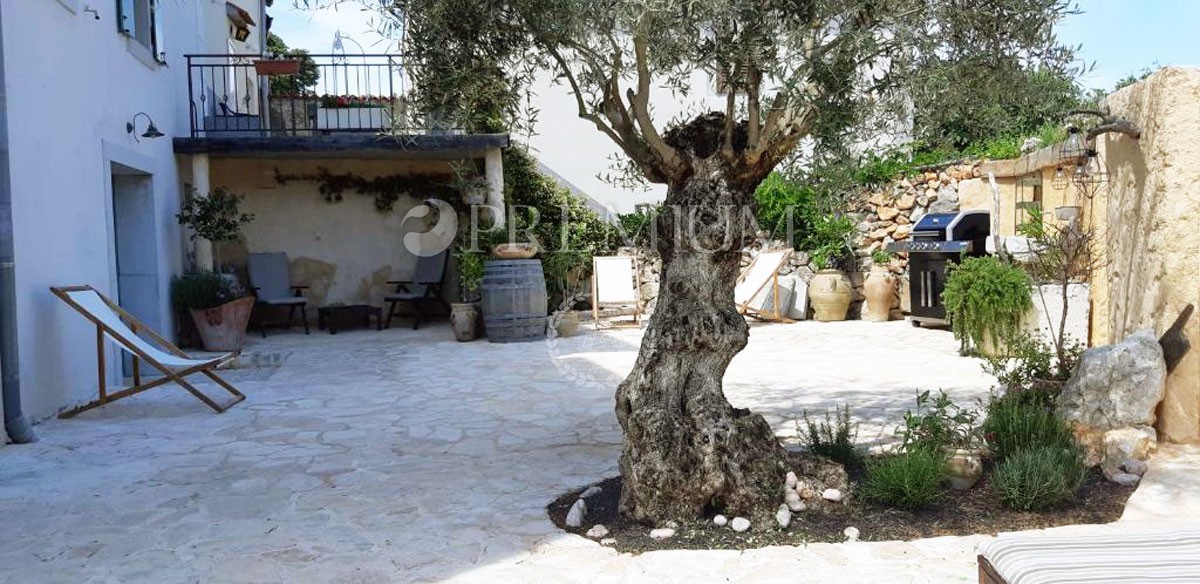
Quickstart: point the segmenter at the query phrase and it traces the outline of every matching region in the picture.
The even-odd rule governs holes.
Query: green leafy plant
[[[289,48],[282,38],[273,33],[269,33],[267,40],[267,51],[269,55],[286,58],[293,58],[300,61],[298,74],[273,76],[269,77],[270,91],[275,96],[293,96],[310,94],[320,78],[320,72],[319,68],[307,50]]]
[[[1074,499],[1083,481],[1087,470],[1081,450],[1075,446],[1043,445],[1020,451],[1000,463],[993,473],[992,482],[1005,505],[1015,510],[1036,511],[1048,509],[1061,505]]]
[[[193,231],[191,238],[201,237],[214,242],[230,241],[238,238],[242,226],[254,221],[254,215],[240,212],[239,206],[244,197],[233,193],[222,187],[216,189],[204,196],[199,195],[195,189],[189,186],[187,195],[176,218],[179,224],[187,226]]]
[[[893,254],[885,250],[880,249],[872,252],[871,257],[874,265],[885,266],[891,262],[893,258]]]
[[[754,193],[756,205],[755,218],[760,229],[767,231],[775,238],[785,239],[790,236],[793,247],[803,246],[806,238],[810,237],[812,225],[818,215],[816,204],[817,193],[810,187],[789,179],[777,172],[773,172],[759,184]]]
[[[985,341],[985,335],[996,345],[1014,337],[1018,331],[1022,319],[1032,306],[1030,279],[1025,272],[992,256],[966,258],[951,269],[942,295],[942,299],[955,336],[966,350],[969,342],[977,348]]]
[[[178,313],[186,314],[186,310],[200,310],[217,307],[240,297],[237,287],[231,280],[217,273],[205,271],[197,273],[175,276],[172,280],[171,293],[172,303]]]
[[[1045,393],[1045,403],[1051,403],[1070,376],[1086,346],[1067,337],[1062,358],[1056,358],[1055,349],[1043,341],[1041,337],[1028,334],[1017,334],[1007,342],[1009,348],[1005,357],[991,356],[985,358],[984,370],[998,380],[999,387],[1004,393],[1025,392]]]
[[[464,247],[459,247],[454,254],[457,264],[457,272],[459,280],[459,289],[460,297],[463,302],[473,302],[479,300],[479,292],[484,274],[486,258],[484,253],[471,251]]]
[[[941,451],[919,449],[914,451],[884,456],[867,462],[865,479],[859,487],[861,494],[868,500],[905,509],[919,509],[933,506],[941,499],[943,492],[942,482],[946,477],[946,459]]]
[[[1040,447],[1069,448],[1076,444],[1071,426],[1058,418],[1047,403],[1048,399],[1044,393],[1026,391],[994,396],[988,403],[986,417],[982,425],[983,434],[993,456],[999,460],[1003,460],[1022,451]]]
[[[849,467],[860,467],[863,463],[863,454],[856,444],[858,425],[850,421],[850,406],[845,405],[833,414],[826,412],[823,420],[814,421],[809,415],[807,411],[803,412],[803,428],[797,423],[797,432],[806,448],[810,453],[823,456]]]
[[[916,400],[916,411],[910,410],[905,413],[902,426],[896,432],[902,441],[901,448],[907,452],[926,450],[940,452],[947,448],[974,448],[980,445],[981,437],[977,411],[962,408],[955,404],[945,392],[940,390],[935,398],[929,390],[918,392]]]
[[[853,249],[850,243],[850,237],[855,231],[855,221],[848,216],[842,215],[826,215],[816,219],[810,226],[811,232],[805,243],[814,264],[819,268],[840,268],[847,259],[852,256]]]

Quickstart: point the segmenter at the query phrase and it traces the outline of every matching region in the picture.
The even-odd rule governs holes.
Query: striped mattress
[[[978,552],[1008,584],[1140,583],[1187,584],[1200,584],[1200,528],[1167,530],[1162,528],[1091,535],[1003,534],[978,546]]]

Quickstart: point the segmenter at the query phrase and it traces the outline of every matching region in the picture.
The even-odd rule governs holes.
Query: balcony
[[[470,135],[433,123],[414,123],[415,116],[405,108],[402,57],[394,54],[310,55],[306,61],[272,61],[255,54],[186,55],[190,120],[189,137],[174,139],[176,153],[251,154],[269,152],[359,152],[367,150],[442,151],[479,151],[508,145],[508,135]]]

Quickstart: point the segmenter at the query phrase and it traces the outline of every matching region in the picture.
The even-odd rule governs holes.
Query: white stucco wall
[[[166,66],[138,58],[129,47],[130,41],[117,32],[113,2],[5,1],[2,10],[11,160],[21,378],[24,409],[35,421],[93,396],[97,385],[94,329],[49,292],[49,286],[90,284],[115,297],[116,284],[111,169],[113,162],[151,176],[152,200],[135,219],[151,230],[155,247],[152,290],[139,290],[158,304],[153,314],[138,314],[168,335],[172,331],[168,297],[169,277],[180,269],[181,239],[175,219],[180,189],[171,137],[188,135],[185,53],[224,51],[224,38],[211,39],[198,18],[225,17],[224,1],[159,2]],[[125,131],[125,124],[138,112],[146,112],[166,137],[136,141]],[[241,3],[246,10],[258,11],[258,0]],[[136,120],[138,133],[145,131],[145,117]],[[91,6],[98,10],[99,20],[82,9]],[[110,348],[110,372],[117,368]]]

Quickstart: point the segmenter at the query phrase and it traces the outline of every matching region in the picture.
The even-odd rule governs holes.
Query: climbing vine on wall
[[[275,169],[275,179],[281,186],[293,181],[309,181],[318,183],[318,190],[326,202],[342,202],[345,192],[350,191],[373,198],[376,210],[382,212],[390,212],[400,197],[406,195],[419,199],[438,198],[454,204],[460,199],[458,190],[452,186],[453,176],[425,175],[387,175],[368,178],[352,173],[331,173],[327,168],[318,167],[316,173],[298,174],[284,174]]]

